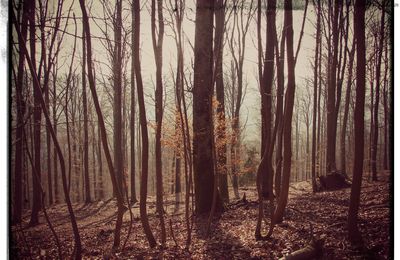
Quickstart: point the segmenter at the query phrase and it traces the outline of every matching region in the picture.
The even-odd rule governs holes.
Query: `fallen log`
[[[318,259],[322,256],[323,250],[323,242],[322,240],[318,240],[312,239],[310,243],[310,244],[303,248],[293,252],[279,259],[282,260],[307,260]]]
[[[350,187],[351,186],[350,182],[346,179],[346,175],[339,171],[334,172],[327,174],[329,175],[319,177],[319,185],[320,183],[319,191],[330,190],[336,190]]]

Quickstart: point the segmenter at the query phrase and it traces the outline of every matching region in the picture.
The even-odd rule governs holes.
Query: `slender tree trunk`
[[[135,92],[135,63],[132,57],[131,64],[131,105],[130,118],[130,145],[131,145],[130,149],[131,171],[130,185],[131,195],[131,203],[132,205],[137,202],[136,193],[136,160],[135,155],[136,157],[135,150],[135,116],[136,112],[135,105],[136,107]],[[137,30],[134,26],[134,9],[132,6],[132,26],[133,30]],[[134,43],[134,33],[132,33],[131,38],[132,46],[131,44],[132,54],[134,50],[133,41]]]
[[[98,181],[97,177],[96,160],[96,136],[94,118],[91,110],[90,108],[89,112],[91,119],[91,131],[92,139],[91,137],[92,145],[92,161],[93,181],[93,200],[96,201],[98,197]]]
[[[258,62],[258,72],[259,88],[261,96],[261,97],[263,97],[262,90],[262,86],[264,86],[263,79],[263,59],[264,55],[263,53],[262,38],[261,31],[262,11],[262,7],[261,0],[258,0],[257,3],[257,46],[258,56],[257,54]],[[264,131],[265,123],[265,118],[263,115],[263,110],[264,102],[263,98],[261,98],[261,147],[261,151],[265,151],[265,135],[264,137],[265,129]]]
[[[215,3],[216,8],[215,13],[215,35],[214,44],[215,66],[215,70],[216,96],[218,102],[217,111],[217,121],[218,121],[216,138],[217,148],[217,169],[219,177],[219,187],[222,199],[225,203],[229,202],[228,180],[227,167],[227,160],[226,155],[227,153],[226,136],[225,102],[223,72],[223,50],[225,13],[225,8],[223,0],[217,0]]]
[[[21,223],[22,217],[22,205],[23,185],[22,180],[24,157],[23,149],[23,145],[28,145],[23,143],[24,121],[24,117],[26,109],[25,102],[23,96],[23,82],[24,74],[25,52],[22,50],[27,38],[28,24],[28,19],[27,12],[29,7],[26,3],[22,3],[22,19],[20,28],[22,37],[22,40],[18,40],[18,46],[20,51],[18,59],[18,67],[16,83],[15,87],[17,112],[16,124],[17,124],[15,136],[14,180],[13,207],[13,213],[12,222],[16,224]],[[12,21],[17,27],[18,21]]]
[[[316,138],[317,124],[316,126],[317,120],[317,109],[318,87],[318,65],[319,57],[321,54],[319,48],[320,43],[321,39],[321,5],[320,1],[317,1],[318,6],[317,7],[317,21],[316,34],[315,39],[316,37],[316,43],[314,63],[314,79],[313,86],[314,84],[313,103],[313,115],[312,138],[312,163],[311,168],[312,186],[313,192],[317,192],[316,177],[316,153],[317,147]]]
[[[123,159],[122,138],[123,134],[122,125],[122,116],[121,112],[122,106],[122,52],[121,48],[122,44],[121,42],[122,38],[122,4],[121,0],[117,0],[115,4],[115,12],[116,20],[114,26],[114,33],[115,41],[113,57],[113,69],[114,91],[114,103],[113,107],[114,123],[114,166],[118,189],[119,189],[123,195]]]
[[[336,131],[337,127],[336,114],[336,76],[338,64],[338,53],[339,27],[339,13],[341,9],[342,3],[343,0],[335,1],[334,10],[332,25],[332,51],[329,51],[329,65],[327,97],[327,129],[326,127],[327,134],[326,141],[327,139],[326,156],[326,174],[336,170]]]
[[[83,65],[82,76],[82,89],[83,111],[84,134],[83,146],[84,150],[84,156],[83,160],[84,166],[85,192],[85,203],[87,204],[91,202],[90,188],[89,171],[89,153],[88,130],[88,115],[86,89],[86,50],[85,35],[84,37],[85,32],[83,30],[82,35],[82,56],[83,62],[82,60]]]
[[[146,204],[147,198],[148,169],[148,163],[149,151],[147,122],[146,115],[144,98],[142,77],[141,74],[141,68],[139,56],[140,52],[140,47],[139,49],[140,41],[140,1],[134,1],[133,5],[134,11],[134,54],[133,56],[135,64],[135,73],[137,90],[139,109],[140,123],[141,127],[142,141],[142,170],[141,174],[140,197],[140,216],[143,228],[146,236],[149,243],[150,247],[156,247],[156,241],[152,233],[148,220]]]
[[[58,163],[57,152],[56,147],[53,147],[53,157],[54,177],[54,191],[55,203],[59,203],[60,201],[59,187],[58,172]],[[54,74],[53,81],[53,106],[52,110],[53,114],[53,126],[55,135],[57,138],[57,126],[58,122],[57,113],[57,86],[56,82],[57,76],[57,72],[54,68],[53,73]],[[56,65],[53,66],[56,68]]]
[[[98,131],[98,140],[97,138],[98,146],[98,153],[97,151],[98,163],[99,167],[98,172],[98,195],[99,199],[104,199],[104,193],[103,174],[103,168],[102,155],[101,136],[101,131],[99,126],[97,127]]]
[[[362,179],[364,154],[364,115],[365,93],[365,70],[366,65],[365,50],[365,2],[360,0],[356,0],[354,10],[354,32],[357,49],[356,85],[356,100],[354,112],[354,128],[355,132],[354,155],[354,162],[352,183],[348,219],[348,233],[352,242],[359,242],[361,237],[357,224],[358,220],[358,212],[360,201],[360,195]]]
[[[375,105],[373,113],[374,121],[374,126],[372,148],[371,146],[372,152],[371,164],[372,170],[372,181],[378,181],[377,174],[377,157],[379,129],[378,118],[379,120],[379,107],[380,89],[381,65],[382,53],[384,48],[383,43],[384,45],[385,25],[385,5],[386,1],[383,1],[382,10],[380,29],[379,44],[378,46],[377,57],[375,73],[376,73],[375,80],[376,80],[375,87],[376,85],[375,96]]]
[[[282,153],[282,143],[283,137],[282,139],[283,129],[283,107],[284,85],[284,68],[285,46],[285,40],[286,34],[285,27],[282,31],[282,34],[280,44],[280,53],[278,50],[278,41],[275,45],[276,51],[277,81],[277,90],[276,113],[275,123],[277,130],[276,142],[275,161],[276,168],[275,181],[275,192],[277,197],[280,197],[281,182],[282,164],[283,160]]]
[[[39,224],[39,219],[38,214],[42,206],[41,203],[42,202],[40,190],[41,180],[41,138],[41,113],[42,113],[40,105],[41,93],[38,89],[40,88],[39,83],[34,81],[32,85],[35,85],[33,89],[34,103],[34,110],[33,114],[34,122],[34,166],[38,174],[37,178],[33,178],[33,201],[31,217],[30,221],[30,225],[33,226]],[[27,3],[29,6],[28,17],[29,21],[30,43],[31,60],[34,72],[36,73],[36,60],[35,56],[36,52],[35,17],[35,9],[36,5],[34,1]]]
[[[260,86],[262,98],[262,104],[264,104],[262,114],[264,118],[264,131],[263,133],[265,145],[265,149],[270,149],[271,143],[275,141],[272,137],[272,124],[273,120],[272,115],[272,90],[274,78],[274,54],[276,39],[276,28],[275,24],[276,16],[276,0],[268,0],[267,14],[266,47],[263,76],[262,85]],[[265,159],[265,171],[261,173],[263,175],[262,180],[262,193],[264,198],[273,197],[273,176],[274,174],[272,164],[272,156]],[[271,151],[267,151],[265,154],[269,155]]]
[[[341,132],[341,147],[340,151],[341,157],[341,169],[343,173],[347,176],[346,167],[346,157],[348,156],[346,153],[346,134],[348,119],[351,91],[352,82],[353,78],[353,65],[355,49],[355,41],[353,40],[352,48],[349,54],[349,61],[348,76],[346,93],[345,98],[345,103],[343,119],[342,127]]]
[[[388,170],[390,169],[389,165],[388,154],[389,145],[388,144],[388,122],[389,118],[388,111],[389,113],[388,100],[387,102],[388,96],[388,72],[389,68],[388,51],[388,43],[386,40],[385,45],[385,67],[384,78],[383,99],[384,119],[384,149],[383,164],[383,168],[384,170]]]
[[[291,140],[292,120],[295,92],[295,63],[293,47],[293,29],[292,6],[292,0],[285,0],[284,26],[286,29],[286,43],[287,51],[288,73],[288,81],[285,99],[285,103],[283,127],[283,158],[282,187],[275,212],[271,220],[270,228],[268,232],[267,237],[271,236],[275,224],[283,218],[283,214],[288,200],[288,196],[290,176],[292,155]]]
[[[176,27],[176,33],[177,59],[176,82],[176,90],[175,90],[177,106],[179,117],[180,126],[183,146],[184,171],[185,189],[185,225],[187,233],[186,244],[186,249],[188,249],[191,243],[191,229],[189,213],[190,215],[190,194],[192,187],[192,158],[191,156],[192,152],[190,142],[190,136],[184,91],[184,59],[182,41],[182,25],[184,9],[184,0],[175,1],[175,6],[176,12],[174,12]]]
[[[152,0],[151,11],[151,18],[152,38],[156,67],[156,75],[155,106],[156,127],[155,144],[156,184],[156,205],[160,220],[161,230],[161,243],[165,246],[166,238],[166,232],[164,220],[163,195],[162,161],[161,133],[162,129],[163,109],[163,93],[162,70],[162,64],[164,28],[163,9],[163,0],[157,0],[157,7],[156,6],[156,0]],[[158,19],[158,35],[156,35],[156,9],[157,9]]]
[[[321,175],[322,163],[322,157],[323,159],[322,152],[323,150],[321,146],[322,146],[321,141],[321,132],[322,128],[321,121],[321,106],[322,84],[322,36],[320,36],[319,49],[319,53],[320,53],[319,57],[318,66],[318,73],[319,77],[318,82],[318,91],[317,112],[317,133],[316,148],[317,146],[316,153],[316,161],[318,164],[318,170],[316,173],[317,177]],[[322,12],[321,15],[322,17]]]

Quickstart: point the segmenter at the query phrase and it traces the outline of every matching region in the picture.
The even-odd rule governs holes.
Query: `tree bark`
[[[131,64],[131,99],[130,122],[130,147],[131,175],[130,179],[131,201],[132,206],[138,201],[136,197],[136,170],[135,137],[135,117],[136,111],[135,106],[136,108],[135,91],[135,63],[132,57]],[[131,50],[133,54],[134,48],[133,44],[134,42],[134,33],[131,33]],[[132,27],[135,31],[134,22],[134,9],[132,6]]]
[[[272,141],[274,141],[272,137],[272,90],[274,78],[274,54],[276,39],[276,27],[275,23],[276,17],[276,0],[268,0],[267,15],[266,44],[266,48],[264,64],[263,78],[261,87],[262,111],[262,115],[264,118],[264,131],[263,133],[265,145],[264,149],[270,149]],[[272,164],[272,156],[265,159],[266,166],[262,178],[262,194],[264,198],[268,198],[273,195],[273,176],[274,174]],[[263,155],[269,155],[270,151],[269,150]]]
[[[312,167],[311,165],[312,189],[315,193],[317,188],[316,183],[316,150],[317,146],[316,142],[317,118],[317,109],[318,87],[318,66],[319,56],[322,54],[319,52],[319,48],[321,37],[321,5],[320,1],[317,1],[318,6],[316,11],[317,15],[316,40],[315,56],[314,61],[314,80],[313,85],[314,83],[313,104],[313,115],[312,138]]]
[[[332,25],[332,39],[331,46],[332,50],[330,50],[328,54],[329,66],[328,64],[329,71],[328,75],[327,96],[327,127],[326,129],[327,133],[326,162],[326,174],[336,170],[336,132],[337,127],[336,114],[336,80],[338,61],[338,53],[339,27],[339,12],[340,12],[343,0],[339,0],[335,1],[334,10]]]
[[[163,7],[163,0],[157,0],[157,7],[156,6],[156,0],[152,0],[151,9],[151,18],[152,38],[156,67],[156,79],[155,102],[156,131],[155,138],[155,153],[156,175],[156,205],[158,214],[160,219],[161,231],[161,241],[162,245],[165,245],[166,239],[166,232],[164,219],[163,196],[163,188],[162,165],[162,156],[161,137],[163,113],[163,93],[162,70],[162,63],[164,30]],[[158,21],[158,35],[156,35],[156,9],[157,9]]]
[[[88,131],[88,115],[86,89],[86,46],[84,34],[84,29],[82,33],[83,34],[82,41],[82,57],[83,61],[82,72],[82,90],[83,112],[84,134],[83,149],[84,147],[84,156],[83,160],[84,166],[85,192],[85,203],[87,204],[91,202],[90,188],[89,171],[89,154]]]
[[[114,165],[117,184],[118,189],[120,189],[122,195],[123,193],[123,157],[122,138],[123,134],[122,125],[122,116],[121,112],[122,106],[122,54],[121,46],[122,47],[121,41],[122,37],[122,1],[118,0],[115,4],[115,16],[116,18],[114,26],[114,35],[115,41],[113,57],[113,70],[114,92],[113,100],[114,102],[113,106],[114,126]]]
[[[23,155],[23,145],[28,145],[23,143],[24,121],[24,117],[26,109],[26,105],[23,96],[23,83],[24,73],[25,53],[22,45],[25,44],[27,38],[28,24],[27,14],[29,6],[24,2],[22,5],[22,19],[20,28],[22,39],[18,41],[19,50],[17,78],[15,88],[17,113],[16,118],[16,124],[17,124],[15,136],[14,178],[13,193],[13,212],[12,223],[19,224],[22,220],[22,204],[23,184],[22,180],[24,156]],[[17,27],[18,21],[12,21]]]
[[[53,126],[55,135],[57,138],[57,126],[58,122],[57,111],[57,86],[56,81],[57,77],[57,73],[56,69],[53,69],[53,105],[52,109],[53,121]],[[60,201],[59,187],[58,172],[58,161],[56,147],[53,146],[53,154],[54,180],[54,195],[55,203],[59,203]],[[53,67],[56,68],[56,62]]]
[[[285,99],[285,104],[283,124],[283,161],[282,184],[281,192],[278,200],[276,209],[272,218],[270,228],[266,237],[271,237],[275,223],[276,223],[283,218],[283,214],[288,200],[288,196],[290,176],[292,155],[291,141],[292,119],[296,84],[295,81],[295,63],[293,47],[293,29],[292,6],[292,0],[285,0],[284,26],[286,29],[286,42],[287,52],[288,74],[288,81]]]
[[[358,212],[360,201],[360,195],[363,171],[364,149],[364,116],[365,94],[365,64],[366,66],[365,49],[365,2],[361,0],[356,0],[354,8],[354,33],[357,49],[356,85],[356,100],[354,112],[354,129],[355,133],[354,152],[354,161],[353,174],[350,198],[350,203],[347,223],[348,225],[348,234],[352,242],[360,241],[361,234],[360,233],[357,224],[358,220]]]
[[[33,201],[31,217],[29,225],[34,226],[39,224],[39,219],[38,214],[42,206],[41,203],[42,202],[40,190],[41,180],[41,157],[40,159],[41,151],[41,116],[42,112],[40,106],[41,92],[37,90],[40,89],[39,82],[33,81],[34,110],[33,114],[34,124],[34,162],[35,168],[38,174],[37,178],[33,178]],[[35,59],[36,52],[35,17],[35,9],[36,5],[34,1],[30,1],[26,3],[29,4],[28,11],[29,28],[30,38],[30,56],[33,69],[34,73],[37,71],[36,66],[36,57]]]
[[[349,61],[348,76],[346,93],[345,98],[345,103],[343,119],[341,133],[341,142],[340,146],[341,146],[340,152],[341,156],[341,169],[344,174],[347,175],[346,164],[346,156],[347,158],[346,149],[346,132],[348,120],[349,108],[350,103],[351,89],[353,78],[353,66],[355,50],[355,41],[353,40],[352,48],[349,54]]]
[[[141,66],[139,57],[140,51],[140,5],[139,1],[134,1],[133,5],[134,11],[134,54],[133,56],[135,64],[135,71],[137,91],[139,108],[139,113],[141,129],[142,139],[142,170],[141,174],[140,197],[140,217],[145,234],[149,243],[150,247],[156,247],[156,241],[153,235],[149,224],[146,205],[147,197],[148,169],[148,163],[149,151],[147,122],[146,115],[144,98],[142,77],[141,74]]]
[[[382,56],[384,45],[383,47],[384,42],[385,28],[385,5],[386,1],[383,1],[381,18],[380,31],[379,41],[377,53],[377,57],[375,73],[376,73],[375,80],[376,80],[375,87],[376,85],[375,94],[375,104],[373,112],[374,121],[373,140],[371,149],[372,149],[371,167],[372,169],[372,181],[378,181],[377,174],[377,157],[379,129],[378,120],[379,122],[379,102],[380,94],[381,62]]]
[[[215,36],[214,41],[215,69],[214,73],[216,88],[216,97],[218,102],[217,111],[217,122],[218,120],[216,137],[217,149],[217,169],[219,177],[219,188],[222,200],[227,204],[229,201],[228,181],[227,168],[227,160],[226,156],[227,152],[226,137],[226,129],[225,106],[224,84],[223,77],[223,50],[225,22],[225,8],[223,0],[217,0],[215,3]]]
[[[389,68],[388,51],[388,41],[386,41],[385,44],[385,67],[384,78],[383,99],[384,119],[384,151],[383,166],[384,170],[388,170],[390,169],[388,157],[388,151],[389,147],[388,142],[388,134],[389,116],[388,97],[388,72]]]
[[[212,149],[213,131],[211,123],[212,117],[212,97],[213,83],[212,79],[213,71],[213,50],[212,46],[213,40],[213,24],[214,2],[210,0],[197,0],[196,5],[196,20],[194,52],[194,77],[193,100],[193,164],[195,191],[196,213],[208,213],[211,209],[214,186],[213,182],[215,174],[213,168],[214,162],[212,154]]]
[[[275,192],[277,197],[280,196],[282,168],[283,157],[282,156],[282,146],[283,122],[283,107],[284,85],[284,68],[285,46],[285,40],[286,34],[285,27],[282,31],[282,34],[280,43],[280,47],[278,50],[278,41],[275,45],[276,51],[277,81],[277,94],[276,109],[275,128],[277,128],[275,159],[276,170],[275,177]]]

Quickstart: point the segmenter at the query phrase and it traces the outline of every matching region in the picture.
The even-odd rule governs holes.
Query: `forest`
[[[15,0],[9,2],[9,113],[9,257],[15,259],[389,259],[392,253],[391,218],[393,151],[393,108],[392,41],[393,1],[386,0]]]

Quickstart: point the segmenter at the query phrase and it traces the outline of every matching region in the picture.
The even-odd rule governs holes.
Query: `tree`
[[[262,141],[262,156],[261,161],[257,170],[257,177],[256,182],[259,202],[258,215],[255,233],[256,240],[262,240],[261,227],[263,216],[263,198],[270,198],[271,218],[272,220],[273,208],[273,179],[272,154],[274,138],[272,136],[272,88],[274,76],[274,54],[276,39],[276,30],[275,26],[276,10],[276,0],[269,0],[267,8],[267,37],[265,57],[263,66],[258,66],[265,68],[260,80],[261,107],[262,129],[261,137]],[[258,8],[261,9],[261,4],[259,0],[258,4]],[[258,15],[258,19],[261,19],[261,15]],[[260,58],[258,62],[262,62]]]
[[[336,79],[338,67],[338,47],[340,27],[339,14],[342,10],[343,0],[336,0],[334,6],[334,10],[331,18],[332,27],[331,25],[332,35],[332,41],[328,43],[328,73],[327,96],[327,113],[326,117],[327,127],[326,129],[327,133],[326,137],[327,142],[326,153],[326,174],[336,170],[336,143],[337,115],[336,111],[337,101],[336,94],[337,83]]]
[[[175,86],[176,103],[179,116],[179,120],[177,119],[174,121],[180,123],[181,135],[183,147],[184,170],[185,188],[185,223],[187,233],[186,248],[188,249],[191,243],[191,235],[192,227],[190,223],[190,209],[189,205],[190,201],[190,195],[192,188],[192,171],[193,165],[191,143],[186,102],[184,91],[184,81],[188,86],[184,73],[184,60],[183,37],[182,25],[184,16],[185,6],[185,0],[180,0],[175,2],[175,4],[171,10],[175,10],[171,16],[175,18],[174,36],[177,49],[177,64]]]
[[[388,140],[388,123],[389,117],[388,112],[389,114],[388,99],[389,88],[388,79],[389,62],[388,57],[388,41],[386,37],[385,48],[385,63],[384,61],[385,67],[384,77],[383,98],[384,120],[384,153],[383,164],[384,170],[388,170],[390,168],[389,164],[388,155],[389,151]]]
[[[89,170],[89,157],[88,128],[88,114],[86,90],[86,61],[85,63],[86,57],[86,46],[84,34],[84,30],[83,32],[82,43],[82,56],[83,62],[82,60],[83,65],[82,76],[82,90],[83,108],[83,112],[84,134],[84,140],[83,142],[84,156],[83,160],[84,166],[85,192],[85,203],[90,203],[91,201],[90,189]]]
[[[228,180],[227,169],[227,160],[226,129],[225,106],[224,84],[223,77],[223,55],[225,20],[225,8],[223,0],[217,0],[215,3],[215,27],[214,50],[215,59],[214,60],[214,72],[216,92],[216,98],[218,103],[217,108],[217,116],[219,119],[220,124],[216,136],[216,143],[222,144],[217,149],[217,169],[219,177],[219,186],[221,197],[224,202],[229,202]]]
[[[378,117],[379,109],[380,88],[381,82],[380,83],[381,71],[381,65],[382,55],[384,47],[385,29],[385,6],[386,0],[384,0],[382,6],[382,10],[380,28],[379,42],[377,48],[377,56],[375,74],[376,72],[375,79],[376,80],[375,87],[375,105],[373,109],[373,114],[374,128],[372,132],[372,138],[373,138],[371,150],[372,157],[371,160],[372,176],[372,180],[376,181],[378,180],[377,175],[377,161],[378,139],[378,133],[379,129],[378,127],[379,115]]]
[[[152,0],[151,9],[151,17],[152,39],[154,53],[156,66],[156,79],[155,102],[156,129],[155,144],[156,182],[157,189],[156,194],[156,198],[157,210],[160,218],[161,232],[161,241],[164,246],[166,239],[166,233],[164,219],[163,196],[162,162],[161,132],[162,128],[163,110],[163,93],[162,70],[162,52],[164,32],[163,7],[163,0],[157,0],[157,8],[156,5],[155,0]],[[156,9],[157,9],[158,19],[158,35],[156,35]]]
[[[264,141],[264,147],[263,156],[260,165],[265,164],[265,167],[262,172],[262,194],[264,198],[268,198],[273,195],[273,181],[272,152],[273,146],[270,144],[275,141],[272,135],[273,128],[272,127],[273,120],[272,115],[272,90],[274,79],[274,54],[276,39],[276,27],[275,23],[276,17],[276,0],[268,0],[267,15],[266,46],[263,76],[260,86],[261,96],[261,105],[262,109],[261,113],[263,129],[262,138]]]
[[[148,170],[148,161],[149,151],[147,122],[146,115],[144,98],[142,77],[141,74],[141,66],[139,57],[140,51],[139,44],[140,46],[140,1],[134,1],[133,5],[134,11],[134,40],[133,47],[134,45],[134,50],[133,54],[134,62],[137,92],[139,108],[139,114],[142,138],[142,172],[140,190],[140,217],[145,234],[151,248],[156,246],[156,242],[151,230],[148,220],[146,204],[147,196]]]
[[[115,8],[114,35],[115,40],[113,58],[113,69],[114,91],[114,102],[113,106],[114,124],[114,164],[117,181],[117,185],[123,195],[123,171],[124,163],[122,138],[123,134],[122,119],[122,54],[122,0],[117,0],[115,4]]]
[[[130,146],[131,175],[130,183],[131,195],[131,203],[134,204],[137,202],[136,193],[136,186],[135,188],[136,183],[135,178],[136,174],[135,151],[135,116],[136,112],[135,105],[136,107],[135,94],[135,63],[133,57],[131,59],[131,95],[130,128],[130,142],[131,148]],[[132,19],[132,30],[135,30],[134,25],[134,9],[132,4],[132,15],[131,13]],[[134,44],[134,32],[131,35],[131,48],[132,54],[134,49],[133,42]]]
[[[317,144],[316,144],[317,116],[317,109],[318,87],[318,67],[319,55],[321,55],[319,47],[321,39],[321,5],[320,1],[317,1],[317,19],[316,34],[315,39],[316,37],[316,43],[314,63],[314,79],[313,83],[314,87],[313,100],[313,116],[312,121],[313,119],[312,132],[312,156],[311,154],[312,160],[311,172],[312,178],[312,186],[313,192],[316,192],[316,154]],[[315,6],[315,1],[314,4]]]
[[[97,95],[93,73],[92,60],[92,49],[90,28],[89,21],[87,13],[85,6],[85,0],[81,0],[79,1],[82,12],[83,24],[87,45],[87,58],[88,74],[89,84],[92,95],[93,101],[97,115],[98,119],[98,125],[100,129],[101,137],[103,148],[107,162],[112,183],[113,186],[116,193],[118,211],[117,214],[117,219],[116,226],[114,234],[114,242],[113,247],[115,248],[119,246],[120,242],[120,234],[122,223],[122,219],[123,215],[126,210],[123,197],[122,192],[118,187],[117,180],[114,169],[108,145],[107,136],[104,120]]]
[[[282,185],[276,208],[271,220],[271,224],[268,232],[267,237],[271,236],[275,224],[282,219],[284,211],[285,210],[288,198],[289,185],[291,168],[292,152],[291,141],[292,119],[296,84],[295,81],[295,60],[293,48],[293,28],[292,5],[292,0],[285,0],[284,26],[286,29],[286,42],[287,52],[288,74],[288,80],[285,101],[283,123],[283,162]]]
[[[210,212],[213,198],[214,185],[213,183],[214,177],[214,159],[212,155],[213,143],[212,110],[212,104],[213,82],[211,75],[213,75],[213,50],[212,46],[213,40],[213,28],[214,2],[210,0],[197,0],[196,5],[195,41],[194,48],[194,76],[193,99],[193,162],[196,212],[201,213]]]
[[[23,192],[22,180],[23,168],[22,168],[24,159],[23,156],[23,144],[24,118],[26,110],[26,105],[23,96],[23,81],[24,75],[25,53],[22,51],[20,51],[18,59],[18,65],[17,78],[15,84],[15,90],[17,111],[16,120],[17,127],[16,128],[15,136],[16,144],[15,142],[14,174],[13,207],[13,214],[12,222],[17,224],[21,223],[22,217],[22,196]],[[20,25],[21,35],[22,39],[18,41],[18,45],[20,50],[24,49],[23,48],[22,44],[25,44],[27,38],[28,26],[27,13],[29,6],[28,4],[22,3],[21,27]],[[17,27],[18,21],[12,21]]]
[[[246,4],[244,0],[235,0],[233,3],[236,8],[234,8],[234,17],[232,29],[230,38],[228,36],[230,50],[233,58],[233,68],[235,71],[237,82],[236,86],[232,81],[232,98],[231,102],[232,108],[232,116],[231,155],[231,163],[232,185],[234,189],[235,198],[239,198],[238,187],[238,174],[240,171],[239,165],[240,159],[240,110],[243,102],[244,90],[243,69],[246,46],[246,37],[250,24],[251,19],[253,16],[256,9],[253,6],[253,0],[250,1],[249,7],[245,7]],[[246,18],[245,16],[245,10],[249,10]],[[236,90],[233,86],[237,87]]]
[[[79,231],[73,209],[71,203],[67,186],[65,166],[65,163],[61,148],[52,126],[50,117],[47,108],[46,103],[43,97],[40,84],[36,70],[32,59],[28,53],[27,49],[26,44],[23,40],[22,35],[17,25],[14,24],[18,37],[19,41],[22,41],[21,50],[24,54],[30,70],[33,81],[38,103],[42,110],[45,117],[46,123],[51,135],[55,147],[56,147],[61,169],[63,188],[65,198],[70,218],[74,236],[75,246],[75,258],[80,260],[82,248]],[[11,21],[16,21],[16,17],[13,10],[11,8]],[[31,162],[32,166],[36,173],[38,172],[33,162]],[[42,191],[41,186],[39,180],[38,192]],[[35,173],[35,178],[33,179],[38,179],[39,175]]]
[[[353,81],[353,68],[355,49],[355,41],[353,40],[352,48],[351,49],[349,54],[349,62],[348,75],[346,92],[345,96],[344,111],[342,124],[340,144],[341,164],[341,169],[344,174],[347,175],[346,171],[346,132],[348,120],[349,111],[352,85]]]
[[[40,104],[41,94],[38,90],[40,86],[34,84],[39,84],[39,82],[34,81],[33,95],[34,99],[34,110],[33,114],[34,126],[34,166],[38,174],[37,178],[33,178],[33,203],[30,224],[32,226],[39,224],[38,214],[42,206],[41,203],[42,199],[41,198],[40,188],[41,178],[41,157],[40,159],[41,151],[41,109]],[[34,73],[37,73],[36,58],[35,59],[36,49],[35,18],[35,9],[36,5],[34,1],[30,1],[25,4],[29,5],[27,13],[29,22],[29,32],[31,60],[32,65]]]
[[[360,242],[361,235],[357,225],[358,211],[360,203],[360,195],[363,171],[364,149],[364,122],[365,88],[366,61],[365,54],[365,13],[366,5],[364,1],[360,0],[356,0],[354,8],[354,35],[356,43],[357,56],[356,77],[356,99],[354,113],[354,127],[355,131],[354,152],[354,160],[352,184],[351,188],[350,203],[347,224],[349,237],[352,242]]]
[[[277,94],[276,107],[275,127],[276,135],[276,140],[275,163],[276,167],[275,172],[275,193],[278,198],[280,194],[281,184],[282,162],[282,145],[283,137],[282,139],[283,127],[283,107],[284,85],[284,68],[285,46],[285,41],[286,35],[285,28],[283,28],[282,31],[280,43],[279,47],[277,39],[275,45],[276,50],[275,53],[277,77],[277,89],[276,96]]]

